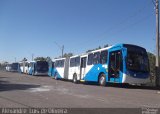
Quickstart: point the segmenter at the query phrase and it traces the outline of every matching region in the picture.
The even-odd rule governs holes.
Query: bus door
[[[123,73],[123,66],[122,51],[120,50],[115,50],[117,51],[113,51],[109,52],[109,61],[108,76],[108,81],[111,82],[117,82],[117,83],[121,82],[121,80]]]
[[[84,77],[86,72],[86,61],[87,57],[82,57],[81,59],[80,72],[80,80],[83,80]]]

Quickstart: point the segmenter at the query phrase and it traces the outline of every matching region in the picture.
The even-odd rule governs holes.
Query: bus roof
[[[52,59],[52,61],[63,60],[67,59],[65,58],[55,58],[57,59]]]
[[[73,56],[69,57],[72,58],[73,58],[81,56],[79,55],[75,55]]]

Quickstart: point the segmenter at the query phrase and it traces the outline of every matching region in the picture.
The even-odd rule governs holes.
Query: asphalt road
[[[15,107],[20,108],[20,107],[24,108],[35,107],[33,108],[40,107],[55,107],[59,108],[63,107],[68,108],[132,108],[151,107],[155,107],[160,108],[160,90],[158,89],[153,88],[149,87],[142,87],[134,86],[122,87],[118,85],[109,85],[105,87],[103,87],[96,85],[90,84],[92,85],[86,84],[75,84],[71,82],[67,81],[55,80],[47,76],[32,76],[24,74],[14,73],[10,72],[0,71],[0,107],[2,108],[6,107],[17,108]]]

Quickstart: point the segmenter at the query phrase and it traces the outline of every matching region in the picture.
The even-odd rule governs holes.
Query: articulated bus
[[[97,82],[101,85],[103,86],[107,83],[120,83],[135,84],[139,85],[141,84],[145,84],[149,82],[149,62],[146,50],[143,48],[135,45],[127,44],[120,44],[105,48],[104,48],[87,53],[82,55],[70,57],[70,58],[66,60],[65,58],[61,59],[59,59],[59,62],[55,61],[55,64],[53,76],[58,76],[58,78],[73,80],[74,83],[77,83],[78,81],[85,82]]]
[[[29,63],[28,74],[31,75],[48,75],[48,62],[44,61],[32,61],[30,62]]]
[[[27,61],[23,62],[19,62],[20,68],[20,73],[24,73],[27,74],[28,72],[29,67],[28,69],[28,67],[29,65]]]

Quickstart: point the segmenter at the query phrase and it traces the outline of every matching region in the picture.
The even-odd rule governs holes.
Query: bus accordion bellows
[[[107,84],[105,83],[117,83],[138,84],[145,84],[149,82],[149,62],[146,50],[143,48],[139,46],[128,44],[119,44],[100,49],[93,51],[80,55],[73,56],[69,58],[61,58],[54,61],[54,67],[52,71],[53,71],[51,76],[55,78],[72,80],[75,84],[79,81],[84,82],[98,82],[98,83],[103,86]]]

